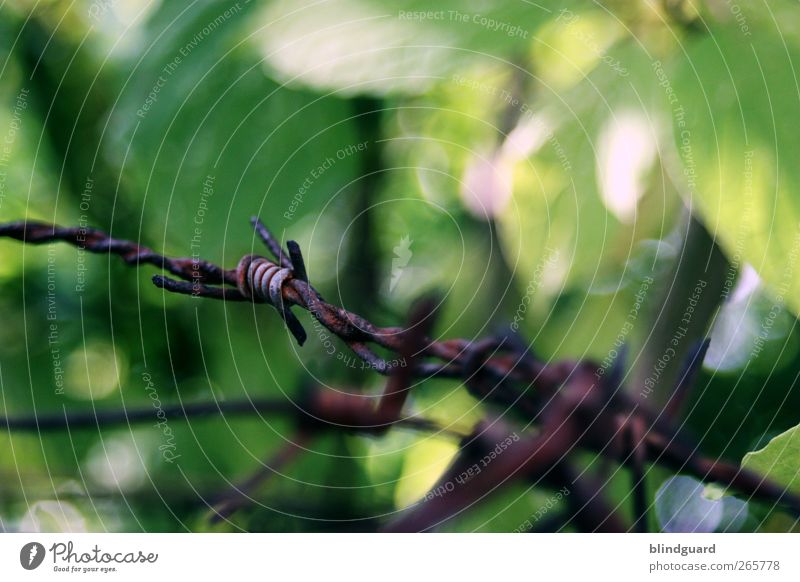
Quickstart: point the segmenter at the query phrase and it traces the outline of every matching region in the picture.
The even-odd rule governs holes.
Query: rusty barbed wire
[[[289,252],[285,253],[263,223],[254,216],[250,221],[278,264],[261,257],[249,255],[240,260],[236,268],[227,270],[208,261],[188,257],[170,258],[131,241],[116,239],[97,229],[76,227],[65,227],[34,221],[19,221],[0,225],[0,237],[6,237],[32,244],[41,244],[62,241],[92,253],[118,255],[128,264],[134,266],[149,264],[162,269],[178,279],[155,274],[153,281],[156,286],[171,292],[218,300],[267,303],[275,307],[300,345],[304,343],[306,334],[296,317],[290,314],[290,307],[297,306],[308,311],[319,323],[344,342],[357,356],[380,374],[387,375],[392,366],[368,347],[371,343],[396,353],[401,350],[400,327],[378,327],[356,314],[326,302],[308,281],[302,254],[296,242],[288,241]],[[419,375],[427,377],[467,378],[476,372],[473,366],[475,343],[465,339],[425,342],[422,356],[440,361],[420,364]],[[512,347],[509,340],[499,340],[506,344],[498,348],[493,356],[481,364],[480,373],[503,378],[522,380],[530,379],[530,372],[546,383],[550,370]],[[270,284],[279,272],[278,284],[271,290]]]
[[[283,296],[283,285],[293,277],[293,268],[279,266],[265,258],[254,255],[246,255],[240,261],[236,269],[237,283],[237,288],[243,297],[267,302],[274,306],[281,316],[285,323],[300,345],[304,343],[307,337],[305,331],[297,318],[284,303]]]
[[[277,262],[255,255],[245,255],[232,270],[193,258],[170,258],[134,242],[115,239],[99,230],[25,221],[0,224],[0,235],[35,245],[61,240],[90,252],[119,255],[129,266],[154,265],[177,278],[155,275],[152,282],[166,291],[220,300],[272,304],[301,346],[307,337],[301,323],[291,311],[293,305],[308,311],[318,322],[343,341],[360,358],[389,379],[380,400],[355,392],[314,389],[299,403],[264,401],[195,403],[164,408],[169,418],[186,418],[235,413],[276,413],[295,418],[302,439],[321,430],[354,430],[380,434],[392,426],[405,425],[419,430],[448,431],[422,418],[403,416],[402,410],[414,378],[459,378],[470,393],[480,400],[522,413],[538,430],[524,435],[466,486],[408,509],[384,528],[391,531],[426,531],[463,511],[503,485],[519,479],[558,486],[568,483],[571,489],[568,520],[587,531],[625,531],[646,525],[647,504],[644,494],[645,462],[658,464],[728,486],[742,495],[783,506],[800,516],[800,498],[756,474],[732,464],[706,458],[671,423],[702,362],[707,342],[693,349],[673,398],[665,411],[653,411],[628,396],[623,387],[622,357],[600,382],[594,377],[599,365],[590,361],[562,361],[548,365],[538,360],[516,334],[473,341],[464,339],[434,340],[430,338],[437,302],[429,297],[415,305],[405,327],[378,327],[357,315],[325,301],[309,282],[299,245],[289,240],[286,253],[259,219],[252,218],[253,226]],[[606,503],[601,486],[573,469],[570,458],[575,449],[587,450],[631,468],[635,522],[631,526]],[[41,431],[150,420],[153,411],[117,411],[0,417],[0,429]],[[476,452],[488,450],[512,430],[498,419],[480,421],[471,434],[462,436],[460,451],[438,485],[446,484],[474,461]],[[230,491],[219,497],[216,516],[224,520],[242,503]],[[404,357],[408,366],[391,366],[368,346],[374,344]],[[266,478],[259,472],[242,483],[244,497]],[[289,461],[297,452],[291,449],[279,455],[281,464]]]

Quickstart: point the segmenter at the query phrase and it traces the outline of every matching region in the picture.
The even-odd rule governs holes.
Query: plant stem
[[[651,408],[661,412],[676,395],[675,388],[679,383],[682,372],[686,369],[686,359],[694,353],[693,347],[708,334],[722,300],[725,277],[730,265],[714,239],[701,223],[687,211],[684,223],[686,233],[680,253],[664,285],[662,295],[658,298],[651,331],[642,348],[632,375],[631,390],[640,401],[647,400]]]

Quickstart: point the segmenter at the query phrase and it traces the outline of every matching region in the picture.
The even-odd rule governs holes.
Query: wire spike
[[[287,241],[287,246],[289,253],[295,278],[308,283],[308,278],[305,263],[299,246],[297,242],[293,240]]]

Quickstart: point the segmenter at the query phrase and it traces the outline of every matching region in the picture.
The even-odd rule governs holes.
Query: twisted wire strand
[[[242,294],[249,297],[257,298],[270,303],[276,307],[284,306],[282,285],[293,276],[291,268],[283,268],[263,257],[255,255],[245,255],[240,261],[236,269],[237,275],[237,287]]]
[[[284,284],[293,279],[293,269],[289,267],[282,267],[263,257],[255,255],[245,255],[239,262],[235,270],[237,287],[240,294],[246,298],[263,301],[274,306],[301,347],[307,339],[306,332],[296,317],[284,302]],[[282,255],[280,260],[284,261]]]
[[[288,241],[288,257],[262,223],[256,219],[254,224],[258,233],[280,264],[255,255],[243,257],[235,269],[227,270],[211,263],[193,258],[169,258],[130,241],[114,239],[100,230],[79,227],[67,228],[45,223],[21,221],[0,225],[0,236],[35,244],[63,241],[90,252],[120,255],[129,265],[153,264],[182,280],[176,280],[160,275],[154,277],[155,284],[168,291],[215,299],[269,303],[278,310],[290,330],[302,345],[306,334],[289,307],[296,305],[307,310],[326,328],[341,339],[361,358],[379,372],[391,375],[396,373],[366,345],[371,342],[399,354],[405,353],[404,337],[407,330],[395,327],[381,328],[340,307],[327,303],[309,283],[298,244]],[[596,387],[591,372],[597,366],[590,361],[572,362],[566,361],[546,366],[523,349],[505,346],[500,338],[473,342],[463,339],[432,341],[426,336],[419,342],[425,346],[409,356],[435,358],[440,362],[419,362],[413,369],[422,377],[436,375],[467,380],[467,386],[493,402],[507,405],[512,398],[517,407],[525,406],[532,415],[550,399],[545,420],[565,412],[572,423],[594,418],[591,423],[603,427],[620,412],[605,405],[609,402]],[[647,456],[652,462],[660,463],[729,485],[760,499],[783,503],[800,515],[800,499],[746,469],[698,456],[676,439],[674,433],[653,422],[646,434]],[[378,421],[385,422],[383,410],[366,409],[360,398],[333,398],[330,392],[317,395],[320,400],[313,409],[319,411],[319,419],[352,426],[371,427]],[[606,435],[586,431],[577,441],[570,439],[557,448],[569,451],[577,445],[606,455]],[[19,429],[48,426],[39,415],[32,419],[6,420],[0,426]],[[498,475],[517,473],[520,466],[543,470],[548,463],[533,463],[533,452],[528,451],[522,465],[509,464],[510,471],[497,469]],[[529,384],[523,392],[505,390],[506,380],[520,380]],[[175,409],[174,414],[214,414],[204,405],[195,410]],[[651,419],[655,412],[639,405],[632,413]],[[54,429],[62,424],[62,419],[51,418],[50,424]],[[126,413],[110,420],[129,421],[132,417]],[[395,393],[400,394],[405,390],[406,379]],[[85,417],[83,423],[90,424],[99,419]]]
[[[230,284],[235,283],[228,271],[208,261],[185,257],[179,258],[170,258],[132,241],[117,239],[98,229],[87,227],[65,227],[37,221],[15,221],[0,225],[0,237],[12,238],[29,244],[44,244],[59,241],[65,242],[85,251],[97,254],[109,254],[118,255],[129,265],[151,264],[185,281],[192,281],[210,284]]]
[[[94,253],[117,254],[131,266],[150,264],[163,269],[180,280],[158,274],[152,278],[155,285],[170,292],[218,300],[265,302],[275,307],[301,346],[308,336],[301,324],[289,308],[295,305],[307,311],[324,327],[343,341],[355,355],[380,374],[389,376],[392,366],[369,347],[371,343],[395,353],[402,352],[401,327],[378,327],[360,316],[325,301],[308,280],[302,254],[296,242],[287,241],[288,253],[284,253],[275,238],[261,221],[254,217],[251,221],[258,235],[279,263],[252,254],[242,258],[236,268],[227,270],[210,262],[193,258],[170,258],[131,241],[116,239],[95,228],[67,227],[33,221],[18,221],[0,225],[0,236],[35,244],[62,241]],[[420,362],[415,369],[418,376],[466,379],[474,374],[473,350],[475,342],[465,339],[434,340],[426,339],[421,355],[438,361]],[[563,369],[548,367],[516,351],[490,354],[482,363],[482,372],[495,377],[554,387],[564,381]]]

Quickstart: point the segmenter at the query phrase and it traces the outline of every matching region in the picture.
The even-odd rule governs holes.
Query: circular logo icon
[[[20,552],[20,562],[23,568],[27,570],[32,570],[41,565],[45,557],[45,549],[43,545],[37,542],[29,542],[23,546]]]

